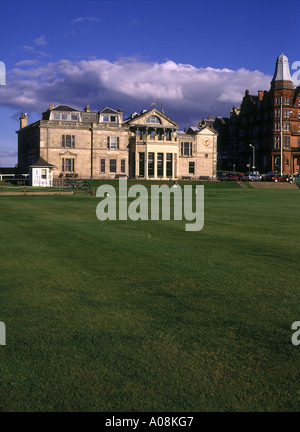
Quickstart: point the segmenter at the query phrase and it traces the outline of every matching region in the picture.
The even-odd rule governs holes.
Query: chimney
[[[90,108],[88,103],[84,109],[85,112],[90,112]]]
[[[258,93],[258,97],[260,101],[262,100],[264,95],[264,91],[259,90]]]
[[[22,129],[28,125],[28,120],[27,113],[21,113],[21,117],[19,118],[20,122],[20,129]]]
[[[118,111],[120,115],[120,124],[123,123],[123,110],[119,109]]]

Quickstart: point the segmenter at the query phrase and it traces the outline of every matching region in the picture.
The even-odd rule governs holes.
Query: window
[[[157,156],[157,176],[162,177],[163,177],[163,153],[158,153]]]
[[[150,135],[150,139],[153,140],[155,140],[156,132],[155,131],[151,131]]]
[[[276,138],[275,136],[274,147],[275,149],[279,149],[280,147],[280,138],[278,135]]]
[[[148,153],[148,176],[154,176],[154,154],[155,153],[152,152]]]
[[[53,112],[53,119],[55,120],[72,121],[79,121],[79,114],[77,113],[65,113]]]
[[[139,155],[139,176],[144,176],[145,174],[145,154],[144,152],[140,152]]]
[[[300,109],[298,112],[298,119],[300,119]]]
[[[101,173],[105,173],[105,159],[101,159],[100,162],[100,171]]]
[[[192,156],[192,142],[181,142],[181,156]]]
[[[290,137],[285,136],[284,139],[284,148],[289,149],[290,147]]]
[[[166,173],[167,177],[172,177],[172,168],[173,154],[171,153],[167,153],[166,158]]]
[[[166,130],[164,134],[167,141],[170,141],[171,139],[171,131],[167,130]]]
[[[110,172],[112,173],[116,173],[116,159],[110,159]]]
[[[163,140],[164,133],[162,129],[159,129],[157,132],[157,139],[159,140]]]
[[[287,168],[289,165],[289,161],[290,160],[286,159],[286,164]]]
[[[189,174],[195,174],[195,162],[189,162]]]
[[[156,116],[151,116],[146,119],[146,123],[156,124],[160,124],[161,123],[159,118]]]
[[[276,98],[276,105],[280,105],[281,104],[280,99],[281,98]]]
[[[114,150],[120,149],[119,148],[119,137],[111,136],[110,138],[108,135],[107,140],[107,149]]]
[[[47,170],[45,169],[41,169],[41,178],[43,179],[47,179]]]
[[[289,98],[284,98],[284,105],[289,105],[290,101],[289,103]]]
[[[126,170],[125,166],[126,168],[126,163],[125,159],[122,159],[121,162],[121,173],[125,173]]]
[[[184,156],[190,156],[190,143],[188,142],[184,142]]]
[[[74,158],[62,158],[62,172],[74,172],[74,165],[75,163]]]
[[[114,115],[109,115],[105,114],[101,116],[101,120],[102,122],[106,122],[117,123],[118,121],[118,116]]]
[[[283,130],[286,131],[290,131],[290,123],[284,123],[284,127]]]
[[[298,133],[300,133],[300,122],[298,125]]]
[[[205,154],[205,158],[208,158],[210,156],[207,154]]]
[[[289,118],[290,116],[290,110],[284,110],[284,118]]]
[[[75,148],[75,136],[73,135],[62,135],[62,147],[65,148]]]

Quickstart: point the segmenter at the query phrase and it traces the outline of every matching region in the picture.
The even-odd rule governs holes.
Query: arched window
[[[156,124],[160,124],[161,123],[160,119],[156,116],[152,115],[153,116],[149,116],[146,121],[146,123]]]

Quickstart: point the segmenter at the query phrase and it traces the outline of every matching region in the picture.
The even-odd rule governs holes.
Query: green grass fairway
[[[0,346],[0,411],[168,411],[300,411],[300,346],[291,345],[292,322],[300,320],[300,203],[300,190],[261,190],[216,186],[209,182],[205,188],[205,225],[201,232],[185,232],[183,221],[122,221],[99,221],[96,217],[96,205],[100,200],[94,196],[32,196],[0,197],[1,240],[0,245],[0,321],[5,322],[7,333],[6,346]]]

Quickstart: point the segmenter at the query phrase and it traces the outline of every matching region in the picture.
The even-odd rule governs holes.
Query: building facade
[[[22,114],[20,118],[20,128],[17,132],[18,136],[18,167],[23,172],[28,172],[30,166],[41,158],[54,166],[53,173],[54,178],[76,177],[81,178],[111,179],[123,176],[141,179],[178,179],[187,178],[194,179],[205,178],[216,179],[217,161],[217,133],[212,127],[206,126],[192,127],[186,132],[178,131],[178,124],[166,116],[164,112],[156,109],[145,110],[140,113],[134,113],[124,121],[122,109],[117,111],[107,107],[100,111],[92,112],[88,105],[81,111],[66,105],[54,106],[50,105],[48,110],[42,114],[42,119],[28,126],[28,114]]]
[[[215,120],[214,127],[219,133],[218,154],[220,166],[224,169],[231,170],[236,169],[241,171],[254,170],[264,173],[271,171],[286,174],[299,174],[300,168],[300,87],[295,87],[290,74],[288,58],[282,53],[277,59],[274,75],[268,91],[259,90],[257,95],[252,95],[246,90],[240,107],[232,110],[229,118],[223,119],[223,122]]]

